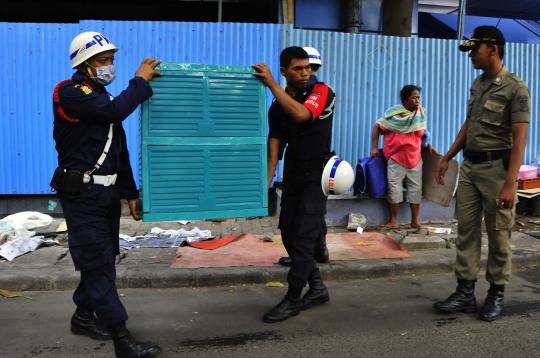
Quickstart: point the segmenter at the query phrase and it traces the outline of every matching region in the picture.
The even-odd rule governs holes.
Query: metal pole
[[[347,32],[354,33],[360,33],[361,25],[361,0],[348,0],[346,8],[347,23],[346,26]]]
[[[222,1],[224,0],[218,0],[218,22],[222,22]]]
[[[460,0],[459,7],[458,25],[457,32],[457,38],[458,40],[462,40],[464,35],[464,25],[466,10],[466,0]]]
[[[294,13],[293,9],[294,5],[293,0],[288,0],[287,7],[287,23],[292,24],[294,23]]]

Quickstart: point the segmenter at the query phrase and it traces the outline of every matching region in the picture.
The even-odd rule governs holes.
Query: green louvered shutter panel
[[[150,81],[155,95],[143,104],[141,114],[142,147],[141,158],[143,217],[146,221],[219,218],[267,215],[266,120],[266,99],[264,86],[252,75],[253,71],[250,67],[163,63],[157,68],[163,75]]]

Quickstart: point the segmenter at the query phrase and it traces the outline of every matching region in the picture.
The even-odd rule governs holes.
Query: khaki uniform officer
[[[470,58],[475,68],[483,70],[483,74],[476,78],[471,87],[466,121],[454,143],[439,165],[438,178],[441,182],[449,161],[459,150],[464,149],[464,162],[461,168],[457,196],[458,238],[456,242],[456,258],[455,271],[458,281],[457,290],[446,300],[435,304],[435,309],[440,312],[476,312],[476,300],[474,294],[474,286],[480,266],[482,218],[485,222],[489,245],[486,279],[491,286],[478,318],[489,321],[499,318],[502,312],[505,285],[509,282],[511,270],[511,251],[509,242],[515,214],[516,182],[526,143],[530,113],[530,97],[528,88],[522,80],[507,70],[502,63],[505,40],[503,35],[496,27],[482,26],[474,30],[473,38],[460,46],[461,51],[471,51]]]

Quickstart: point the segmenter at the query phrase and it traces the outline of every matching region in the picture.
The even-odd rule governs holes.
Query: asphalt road
[[[506,315],[502,320],[490,323],[479,321],[474,314],[437,315],[432,309],[433,302],[447,296],[456,286],[452,275],[438,275],[341,282],[330,282],[331,302],[325,306],[314,308],[282,323],[266,324],[261,321],[262,314],[281,299],[287,288],[270,288],[263,285],[188,289],[128,289],[121,292],[130,316],[128,326],[136,337],[156,341],[163,347],[162,357],[436,357],[539,357],[540,303],[540,269],[515,273],[506,293]],[[69,331],[69,320],[74,308],[69,291],[26,292],[30,298],[0,299],[0,357],[113,357],[112,343],[94,341],[89,338],[71,335]],[[477,290],[477,297],[481,305],[488,287],[482,277]]]

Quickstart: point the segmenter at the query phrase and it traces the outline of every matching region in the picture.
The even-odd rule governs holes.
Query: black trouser
[[[64,213],[68,230],[68,241],[70,251],[76,270],[80,271],[81,280],[73,296],[74,303],[82,309],[94,311],[103,327],[109,328],[126,321],[128,317],[125,309],[119,298],[115,282],[116,277],[115,258],[119,251],[118,242],[120,218],[120,201],[118,192],[115,187],[105,187],[92,184],[90,189],[77,194],[58,193]]]
[[[326,226],[324,216],[326,212],[326,197],[323,193],[320,181],[296,181],[286,179],[284,183],[279,224],[284,245],[293,262],[289,271],[287,280],[290,286],[300,288],[305,286],[309,277],[317,268],[314,256],[314,249],[317,241]]]

